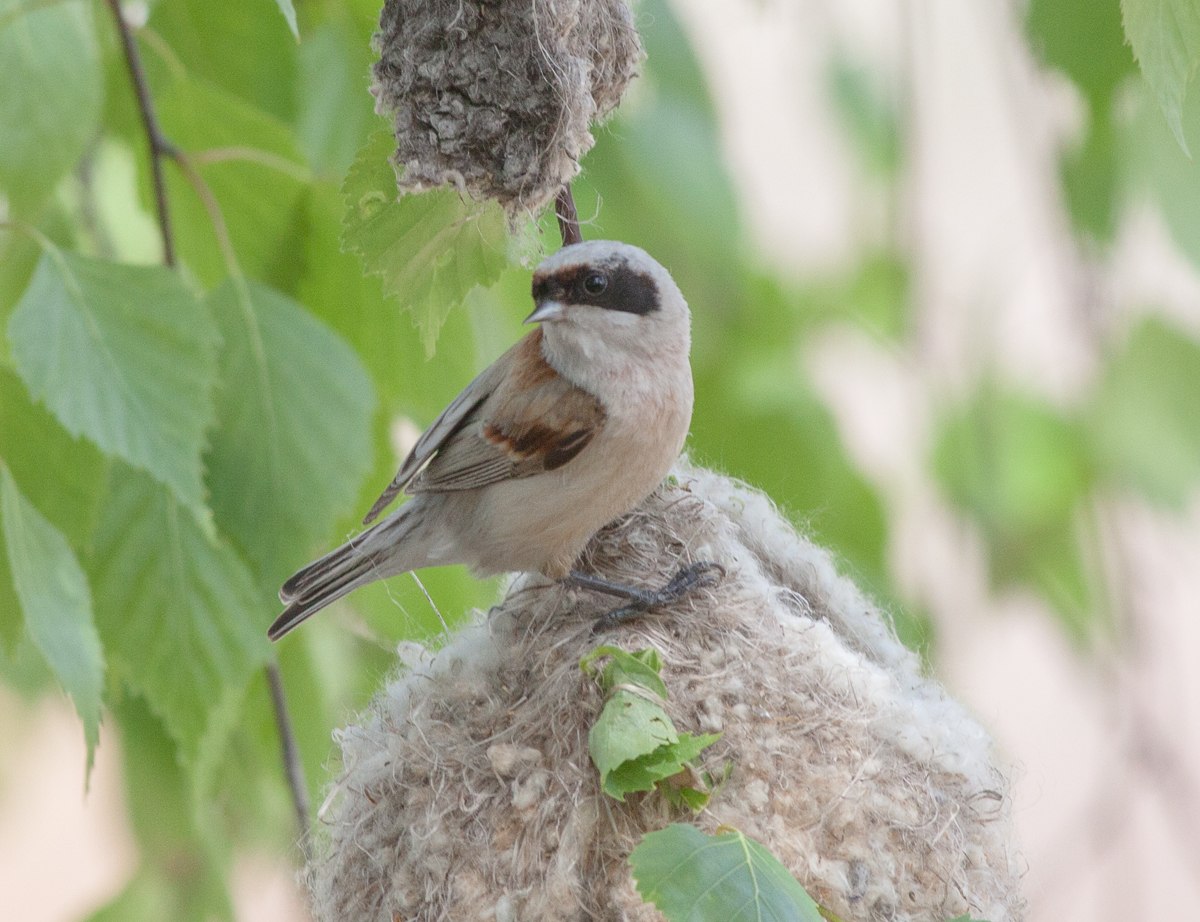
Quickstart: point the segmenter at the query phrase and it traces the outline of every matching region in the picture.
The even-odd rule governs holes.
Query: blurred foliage
[[[441,189],[393,203],[387,134],[373,115],[367,85],[378,0],[214,4],[188,0],[154,1],[137,38],[164,131],[192,162],[199,181],[166,164],[179,271],[163,269],[141,121],[108,6],[87,0],[0,0],[0,359],[0,677],[29,697],[65,689],[80,713],[88,747],[121,741],[131,818],[143,858],[139,872],[97,919],[230,917],[228,876],[234,851],[254,845],[287,854],[295,834],[262,667],[271,655],[262,634],[277,610],[275,587],[290,570],[347,535],[397,465],[396,424],[426,425],[472,376],[516,338],[528,306],[528,252],[553,242],[553,220],[509,234],[500,216]],[[646,247],[670,268],[694,308],[696,411],[689,452],[766,490],[890,608],[906,641],[923,648],[936,641],[919,608],[896,591],[887,558],[889,507],[842,445],[834,416],[807,375],[804,350],[823,330],[852,327],[888,350],[908,351],[914,338],[913,267],[893,228],[836,271],[786,278],[755,255],[721,149],[715,106],[690,44],[663,0],[645,0],[639,20],[649,55],[640,87],[599,135],[575,190],[587,237],[617,237]],[[1172,509],[1194,494],[1200,468],[1200,346],[1188,332],[1156,316],[1111,334],[1093,384],[1072,406],[1057,406],[984,368],[974,390],[939,414],[929,464],[947,499],[982,537],[997,591],[1019,587],[1043,596],[1081,646],[1105,627],[1092,521],[1097,499],[1127,492]],[[1079,136],[1061,154],[1061,196],[1082,242],[1103,254],[1132,200],[1157,206],[1183,252],[1200,263],[1200,169],[1178,142],[1200,136],[1200,100],[1191,92],[1200,31],[1184,0],[1031,0],[1026,29],[1036,54],[1078,88],[1085,115]],[[434,640],[495,597],[496,585],[444,567],[364,589],[274,651],[284,671],[312,796],[324,787],[331,730],[392,670],[398,640]],[[905,173],[906,113],[886,74],[839,51],[831,54],[824,87],[868,187],[895,202]]]

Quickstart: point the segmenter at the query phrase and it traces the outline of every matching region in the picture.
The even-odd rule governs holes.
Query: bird
[[[362,523],[370,528],[296,572],[282,586],[279,597],[286,607],[267,631],[271,640],[279,639],[315,613],[366,583],[429,566],[465,563],[477,577],[507,572],[531,572],[617,597],[630,604],[608,613],[611,624],[669,602],[714,579],[720,565],[704,562],[683,569],[661,589],[652,591],[616,583],[572,569],[590,538],[605,525],[630,510],[659,486],[682,450],[690,425],[694,397],[690,358],[690,309],[669,271],[641,248],[618,241],[593,240],[562,247],[534,269],[531,288],[534,308],[524,322],[536,327],[470,382],[422,434]],[[379,522],[375,521],[403,490],[412,497]]]

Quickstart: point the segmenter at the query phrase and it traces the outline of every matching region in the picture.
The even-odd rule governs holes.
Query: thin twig
[[[569,183],[561,189],[556,198],[555,209],[564,246],[581,243],[583,239],[581,234],[577,210]]]
[[[282,757],[295,812],[300,829],[300,842],[304,842],[310,827],[310,806],[305,778],[286,701],[280,672],[277,662],[272,661],[265,667],[276,720],[279,731]]]
[[[157,214],[163,250],[163,263],[169,267],[175,267],[175,250],[162,163],[164,157],[175,157],[178,149],[164,137],[157,117],[138,49],[131,28],[121,12],[120,0],[107,0],[120,36],[125,58],[134,88],[148,141]]]

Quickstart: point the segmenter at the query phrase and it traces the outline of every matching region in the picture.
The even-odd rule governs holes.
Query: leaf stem
[[[581,234],[577,210],[569,182],[559,192],[555,201],[555,210],[564,246],[581,243],[583,239]]]
[[[116,25],[135,92],[143,124],[147,135],[158,222],[162,241],[164,264],[169,267],[175,267],[175,248],[162,163],[164,157],[176,159],[180,151],[164,136],[157,117],[137,45],[129,24],[121,12],[120,0],[107,0]]]
[[[310,827],[310,807],[306,783],[293,728],[286,702],[280,670],[277,662],[271,661],[265,669],[280,738],[281,752],[285,771],[300,832],[300,842],[304,842]]]

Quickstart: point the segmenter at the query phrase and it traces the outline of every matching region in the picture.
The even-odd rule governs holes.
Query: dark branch
[[[280,738],[281,750],[286,775],[300,832],[300,841],[304,842],[310,828],[310,809],[306,783],[286,702],[280,671],[277,662],[271,662],[265,667]]]
[[[580,229],[577,211],[569,184],[566,184],[558,194],[554,203],[564,247],[583,241]]]
[[[120,0],[106,0],[113,14],[121,41],[126,62],[135,91],[143,124],[148,138],[151,168],[159,227],[163,245],[163,263],[172,268],[175,264],[175,250],[162,163],[164,157],[174,158],[178,153],[177,149],[164,137],[156,115],[137,45],[131,30],[121,11]]]

